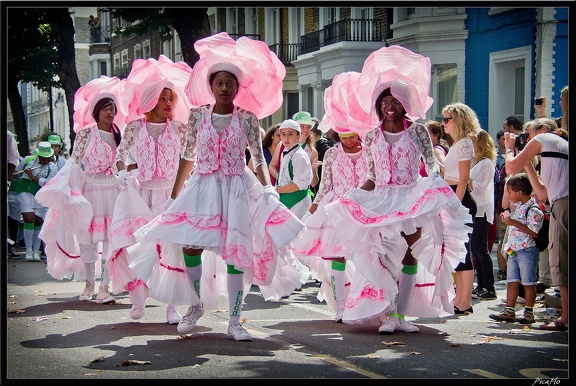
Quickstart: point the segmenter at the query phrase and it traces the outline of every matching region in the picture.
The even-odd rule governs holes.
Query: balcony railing
[[[302,43],[295,43],[283,44],[277,43],[279,44],[274,44],[269,46],[270,50],[276,54],[283,64],[288,64],[297,59],[297,57],[301,52]]]
[[[319,50],[322,47],[339,42],[344,41],[371,42],[383,42],[386,38],[386,31],[384,28],[384,20],[380,19],[344,19],[325,26],[323,29],[301,36],[301,41],[302,45],[300,54],[308,53]]]

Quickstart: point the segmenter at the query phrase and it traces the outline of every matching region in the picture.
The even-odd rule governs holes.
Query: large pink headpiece
[[[359,72],[344,72],[335,76],[330,87],[325,90],[324,99],[325,116],[322,120],[326,122],[320,126],[324,126],[330,123],[333,130],[339,133],[348,133],[352,131],[357,133],[363,138],[366,133],[374,128],[368,124],[368,116],[359,104],[358,84],[360,76]]]
[[[363,111],[358,117],[364,119],[367,113],[369,125],[373,127],[380,123],[374,107],[375,101],[382,91],[389,88],[393,96],[401,102],[406,111],[406,116],[413,121],[426,118],[426,111],[433,105],[433,100],[429,95],[431,75],[431,63],[429,58],[415,53],[406,48],[397,45],[388,47],[384,47],[370,54],[364,64],[358,82],[358,94],[364,96],[359,102]]]
[[[229,71],[237,77],[239,84],[239,91],[234,100],[234,105],[252,112],[260,119],[270,115],[279,109],[283,102],[282,86],[286,71],[283,64],[264,42],[241,36],[236,42],[225,31],[197,41],[194,46],[200,58],[193,67],[191,76],[186,86],[185,91],[192,105],[198,106],[215,102],[209,83],[209,78],[212,73],[220,71]]]
[[[95,104],[102,98],[107,97],[114,99],[117,111],[114,122],[118,127],[120,131],[123,131],[125,124],[125,118],[127,115],[127,107],[122,97],[124,90],[125,82],[116,77],[108,77],[103,75],[99,78],[94,79],[82,86],[76,91],[74,99],[73,130],[77,133],[88,126],[97,123],[92,115]]]
[[[182,122],[187,122],[191,105],[184,91],[186,85],[192,73],[192,68],[186,63],[182,61],[176,62],[172,61],[164,55],[160,55],[158,60],[153,58],[145,59],[138,59],[133,62],[131,70],[126,80],[125,92],[124,97],[128,102],[128,114],[126,118],[126,123],[134,120],[143,117],[144,113],[151,111],[157,104],[159,96],[164,88],[169,88],[178,95],[178,102],[173,108],[174,118]]]

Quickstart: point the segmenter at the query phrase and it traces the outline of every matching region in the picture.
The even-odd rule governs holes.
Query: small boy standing
[[[300,145],[299,138],[301,131],[300,124],[290,118],[282,122],[279,128],[281,139],[284,149],[280,162],[280,167],[276,184],[276,189],[280,196],[279,200],[295,214],[300,220],[307,213],[312,203],[311,198],[308,193],[308,188],[312,180],[312,170],[309,157]]]
[[[534,324],[534,316],[533,311],[536,295],[537,270],[539,261],[539,250],[534,239],[543,225],[544,215],[536,202],[532,197],[532,187],[526,173],[519,173],[510,177],[506,184],[507,193],[511,202],[517,202],[516,210],[511,217],[507,210],[501,214],[502,221],[510,228],[508,243],[503,247],[508,256],[507,267],[507,297],[505,310],[498,314],[489,314],[490,318],[497,321],[516,322],[523,324]],[[516,319],[515,314],[515,306],[518,295],[518,290],[520,281],[525,288],[525,307],[523,317]]]

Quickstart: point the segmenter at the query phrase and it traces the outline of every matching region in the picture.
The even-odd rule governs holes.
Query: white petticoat
[[[80,244],[87,244],[107,240],[112,214],[112,209],[118,194],[118,189],[115,176],[111,175],[106,180],[106,185],[96,186],[86,181],[84,172],[75,162],[67,162],[57,174],[36,193],[36,201],[49,208],[39,237],[46,243],[47,270],[50,275],[59,280],[65,279],[85,280],[83,263],[80,257]]]
[[[341,243],[351,249],[349,258],[356,265],[356,274],[352,282],[352,288],[347,300],[343,319],[344,323],[369,323],[378,324],[393,308],[394,299],[398,291],[396,283],[402,267],[401,262],[408,247],[400,232],[411,234],[422,227],[422,236],[412,247],[412,254],[418,261],[415,289],[409,307],[408,316],[431,317],[441,317],[453,314],[452,302],[454,297],[452,272],[459,263],[464,261],[466,253],[464,245],[472,228],[466,225],[472,221],[471,216],[451,188],[443,179],[426,177],[404,186],[392,185],[376,188],[371,192],[353,188],[343,197],[324,207]]]
[[[159,244],[162,251],[186,247],[205,250],[202,256],[203,266],[203,279],[206,274],[204,267],[205,259],[218,257],[225,263],[244,273],[244,279],[247,289],[251,283],[260,286],[264,291],[266,300],[278,300],[305,282],[301,279],[310,275],[306,266],[295,264],[294,257],[290,250],[293,242],[305,229],[304,224],[287,208],[272,196],[265,204],[262,193],[263,187],[247,167],[243,176],[227,176],[220,169],[211,174],[194,173],[189,179],[177,198],[167,210],[139,229],[134,234],[138,243],[129,249],[132,270],[146,272],[139,267],[147,254],[142,249],[150,249],[150,244]],[[181,257],[168,262],[162,258],[150,273],[151,296],[163,302],[174,304],[185,304],[182,295],[175,295],[172,283],[179,283],[193,292]],[[217,300],[211,299],[202,286],[201,280],[201,297],[205,308],[211,304],[217,304]],[[211,288],[216,288],[225,283],[225,278]],[[218,274],[225,274],[225,269],[214,271]]]

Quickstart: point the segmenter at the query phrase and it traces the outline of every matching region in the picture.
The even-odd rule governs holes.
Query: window
[[[114,54],[114,70],[115,74],[118,74],[121,68],[120,55],[121,54],[118,53]]]
[[[107,75],[107,62],[103,60],[101,60],[100,62],[99,60],[100,71],[100,75],[108,76]]]
[[[287,101],[286,106],[287,110],[286,115],[287,117],[291,117],[296,113],[299,111],[299,93],[297,92],[288,92],[286,93]]]
[[[249,17],[250,22],[249,24],[250,30],[246,32],[252,34],[257,34],[259,33],[258,28],[258,9],[256,8],[248,8],[248,9],[250,13],[250,19]]]
[[[164,55],[174,61],[172,49],[172,44],[174,40],[172,39],[173,40],[169,40],[162,43],[163,45],[163,50],[162,50]]]
[[[279,42],[280,41],[279,36],[279,15],[278,8],[275,8],[271,10],[272,16],[270,21],[271,25],[271,34],[269,44],[275,44]]]
[[[300,42],[300,36],[304,34],[303,21],[304,17],[303,16],[303,8],[297,7],[290,7],[288,13],[289,11],[289,35],[288,37],[289,41],[284,43],[293,43]]]
[[[151,57],[150,44],[150,40],[145,40],[142,44],[143,54],[143,58],[146,59],[150,58]]]
[[[124,49],[121,53],[121,65],[122,69],[127,70],[129,66],[128,65],[129,58],[128,55],[128,49]]]
[[[513,114],[519,117],[523,121],[531,119],[532,107],[531,91],[532,93],[531,80],[533,57],[533,47],[529,46],[524,46],[507,50],[497,51],[490,53],[489,73],[488,83],[489,87],[488,92],[488,128],[491,136],[495,137],[497,131],[501,128],[503,119]]]
[[[134,60],[142,58],[142,45],[143,44],[139,43],[134,46]]]
[[[181,61],[183,60],[183,56],[181,46],[181,42],[178,34],[175,30],[174,32],[174,60],[172,61]]]
[[[237,8],[228,8],[227,16],[227,26],[231,26],[227,29],[229,34],[238,34],[238,12]]]
[[[457,92],[456,88],[457,82],[457,66],[441,66],[437,68],[437,96],[438,94],[436,106],[439,108],[437,119],[442,117],[441,109],[447,105],[457,101]]]
[[[525,120],[525,112],[524,107],[525,97],[525,81],[524,83],[525,75],[525,66],[517,66],[514,70],[514,91],[515,89],[514,98],[514,113],[523,123]]]

